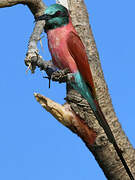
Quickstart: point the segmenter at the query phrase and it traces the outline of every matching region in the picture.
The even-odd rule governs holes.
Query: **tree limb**
[[[113,180],[120,179],[125,180],[129,179],[112,145],[108,140],[103,130],[99,125],[90,108],[86,100],[79,94],[68,85],[67,86],[67,98],[66,96],[67,103],[63,106],[58,104],[51,100],[39,94],[34,94],[39,103],[57,119],[63,124],[79,135],[84,141],[89,149],[93,154],[108,179]],[[103,74],[95,42],[93,37],[91,28],[89,25],[89,19],[87,11],[83,0],[68,0],[68,5],[70,13],[71,13],[72,21],[86,48],[87,53],[89,60],[90,65],[92,72],[98,101],[112,131],[119,146],[123,152],[124,157],[128,164],[133,174],[135,174],[135,152],[133,148],[122,129],[113,108],[110,96],[109,95],[108,90]],[[38,52],[37,43],[43,30],[44,22],[38,21],[35,25],[35,27],[30,39],[27,52],[25,61],[26,65],[30,67],[33,73],[36,66],[41,67],[39,61],[43,63],[43,59],[41,56],[37,56]],[[45,9],[45,6],[42,0],[0,0],[0,8],[12,6],[18,4],[22,4],[27,5],[35,17],[42,15]],[[48,66],[47,62],[44,62],[41,69],[45,70]],[[95,137],[96,133],[96,138],[95,143],[91,146],[92,139],[90,138]],[[34,65],[31,63],[36,62]]]
[[[0,8],[9,7],[19,4],[27,5],[35,17],[38,16],[40,16],[42,13],[43,15],[43,13],[45,9],[45,5],[42,0],[1,0],[0,3]]]
[[[75,133],[83,139],[86,144],[90,146],[91,145],[94,143],[96,136],[96,132],[95,132],[91,129],[90,129],[88,125],[84,123],[84,121],[79,118],[73,111],[68,103],[61,105],[57,103],[46,97],[36,93],[34,93],[34,95],[36,99],[42,106],[44,108],[49,112],[61,123],[65,126],[69,128],[71,131]]]

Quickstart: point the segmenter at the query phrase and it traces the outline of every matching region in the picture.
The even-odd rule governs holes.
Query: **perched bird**
[[[59,4],[53,4],[46,9],[44,14],[43,15],[36,18],[36,21],[43,20],[45,20],[45,25],[44,30],[47,34],[48,40],[48,44],[54,65],[60,69],[63,69],[68,68],[71,74],[71,79],[69,82],[73,88],[79,92],[88,102],[97,120],[104,130],[109,140],[113,145],[127,172],[132,180],[134,179],[123,157],[122,153],[117,144],[110,128],[98,104],[95,91],[92,75],[88,61],[88,58],[86,54],[85,48],[81,40],[72,24],[70,15],[67,9],[63,6]]]

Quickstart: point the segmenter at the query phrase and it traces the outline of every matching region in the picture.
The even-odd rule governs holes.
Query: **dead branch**
[[[39,94],[34,94],[38,102],[57,119],[63,124],[79,135],[84,141],[91,152],[92,152],[100,166],[104,172],[107,178],[112,180],[116,179],[120,179],[125,180],[129,179],[112,145],[108,140],[103,130],[99,125],[92,112],[86,100],[82,98],[80,94],[79,94],[74,90],[71,87],[67,86],[67,98],[66,96],[67,103],[63,106],[58,104],[51,100]],[[111,100],[105,80],[103,74],[95,42],[93,37],[91,28],[89,25],[89,19],[87,11],[83,0],[68,0],[68,5],[70,13],[71,13],[72,21],[86,48],[87,53],[92,72],[96,90],[97,97],[100,105],[105,116],[111,128],[119,146],[123,152],[124,157],[128,164],[133,174],[135,174],[135,152],[133,148],[122,129],[113,108]],[[43,30],[44,22],[38,21],[35,25],[34,30],[29,41],[28,50],[26,54],[25,64],[29,66],[33,73],[37,65],[39,68],[42,63],[42,69],[46,70],[48,66],[45,61],[43,64],[43,59],[38,53],[37,43]],[[42,0],[0,0],[0,8],[12,6],[19,4],[27,5],[30,10],[35,17],[42,15],[45,9],[45,6]],[[96,137],[95,144],[91,145],[92,140],[95,136],[96,133]]]

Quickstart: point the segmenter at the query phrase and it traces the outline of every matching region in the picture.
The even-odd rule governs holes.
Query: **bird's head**
[[[67,9],[63,6],[59,4],[54,4],[52,5],[47,8],[46,9],[44,14],[43,15],[36,18],[35,21],[45,20],[46,22],[44,29],[45,31],[46,32],[51,29],[54,29],[65,25],[69,23],[69,14]]]

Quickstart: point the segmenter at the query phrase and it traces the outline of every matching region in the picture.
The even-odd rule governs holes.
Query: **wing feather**
[[[95,91],[92,75],[90,68],[90,66],[88,62],[88,59],[85,48],[80,38],[76,33],[72,32],[70,32],[67,39],[67,43],[68,49],[70,53],[77,65],[79,71],[83,77],[83,78],[86,82],[88,86],[89,86],[91,91],[92,91],[94,96],[95,96]]]

